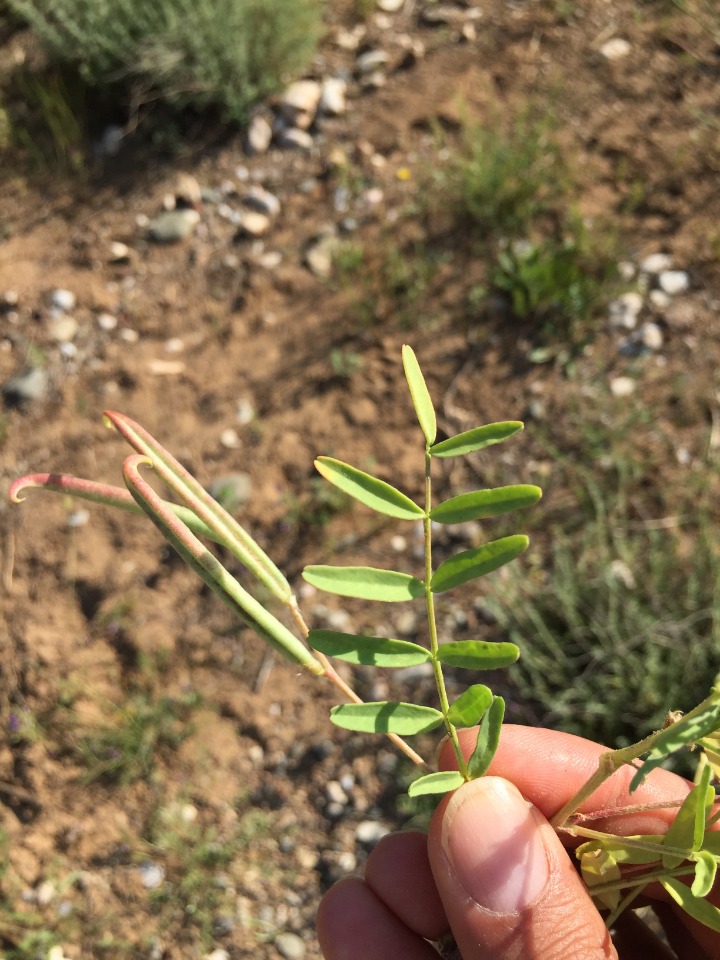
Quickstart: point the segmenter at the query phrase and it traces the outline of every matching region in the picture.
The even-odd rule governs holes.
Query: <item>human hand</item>
[[[672,951],[630,911],[620,918],[612,938],[576,870],[573,859],[548,821],[577,791],[595,770],[603,747],[583,739],[554,731],[506,725],[487,777],[466,784],[442,800],[434,814],[428,836],[413,831],[384,837],[368,858],[364,879],[347,879],[334,886],[324,897],[318,913],[318,936],[326,960],[438,960],[437,950],[427,941],[441,941],[451,930],[463,960],[701,960],[720,960],[720,935],[693,921],[667,901],[661,890],[648,898],[664,926]],[[597,829],[624,835],[663,833],[674,817],[674,809],[656,809],[639,813],[612,814],[627,806],[682,800],[691,787],[686,780],[662,770],[654,771],[630,798],[627,787],[634,771],[623,767],[579,809],[584,813],[604,812],[593,824]],[[466,757],[472,753],[476,731],[461,731],[461,743]],[[441,750],[440,769],[453,767],[451,749]]]

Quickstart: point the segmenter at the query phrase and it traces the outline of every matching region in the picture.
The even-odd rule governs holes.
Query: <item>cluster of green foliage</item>
[[[10,11],[31,25],[53,60],[74,67],[90,86],[129,90],[135,104],[158,99],[177,108],[217,108],[225,119],[243,123],[252,104],[280,86],[291,74],[304,66],[312,55],[321,29],[322,0],[179,0],[126,0],[122,3],[100,0],[6,0]]]

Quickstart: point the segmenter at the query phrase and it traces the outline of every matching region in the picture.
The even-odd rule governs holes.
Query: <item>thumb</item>
[[[496,777],[483,777],[463,785],[440,804],[433,817],[428,840],[428,850],[435,881],[463,960],[616,960],[617,956],[606,928],[553,828],[510,782]]]

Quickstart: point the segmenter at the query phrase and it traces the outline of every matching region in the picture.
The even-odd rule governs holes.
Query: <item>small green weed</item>
[[[363,365],[363,360],[361,355],[353,351],[341,348],[337,348],[332,350],[330,354],[330,365],[335,375],[343,379],[349,379],[361,370]]]

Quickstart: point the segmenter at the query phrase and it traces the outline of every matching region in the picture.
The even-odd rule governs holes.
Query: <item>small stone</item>
[[[255,418],[255,410],[250,400],[244,398],[239,400],[236,410],[236,421],[242,426],[249,424]]]
[[[139,342],[140,336],[137,330],[128,327],[124,327],[119,330],[119,335],[120,339],[127,343],[134,343]]]
[[[348,804],[348,797],[338,780],[331,780],[326,783],[325,789],[326,795],[330,802],[344,806]]]
[[[610,563],[609,572],[615,580],[621,582],[627,589],[632,590],[636,588],[636,581],[633,573],[629,566],[623,561],[619,559],[615,559]]]
[[[48,950],[47,956],[47,960],[68,960],[64,953],[62,946],[58,945],[55,945]]]
[[[313,146],[313,141],[312,137],[307,131],[293,127],[283,127],[275,134],[276,143],[280,148],[301,150],[309,152]]]
[[[626,376],[622,376],[611,379],[610,386],[611,393],[617,398],[622,398],[630,396],[635,392],[636,384],[635,380]]]
[[[110,243],[109,254],[109,262],[114,263],[124,263],[129,261],[131,253],[130,247],[126,244],[119,241],[114,241]]]
[[[663,310],[669,306],[671,302],[670,296],[662,290],[654,289],[649,292],[648,297],[651,304],[657,309]]]
[[[407,609],[398,614],[395,620],[395,627],[398,633],[404,636],[412,636],[416,634],[419,622],[417,614],[411,610]]]
[[[14,290],[5,290],[2,295],[2,309],[13,309],[17,306],[19,299],[17,292]]]
[[[146,890],[154,890],[161,886],[165,877],[165,871],[162,865],[151,862],[145,862],[138,867],[141,877],[141,881]]]
[[[648,322],[642,325],[637,332],[641,343],[649,350],[655,351],[660,349],[663,344],[663,334],[661,329],[656,323]]]
[[[198,808],[194,805],[190,803],[182,805],[180,812],[182,821],[189,824],[195,822],[198,816]]]
[[[83,508],[79,508],[72,511],[67,518],[67,526],[71,528],[79,528],[88,524],[90,520],[90,512]]]
[[[272,138],[272,127],[269,121],[263,116],[257,115],[251,121],[248,128],[245,145],[246,152],[251,156],[266,153],[269,148]]]
[[[662,253],[656,253],[648,256],[641,261],[640,268],[644,273],[657,274],[670,269],[672,265],[672,261],[669,255]]]
[[[323,82],[318,107],[319,112],[335,116],[345,113],[346,108],[346,98],[347,84],[345,80],[341,78],[326,78]]]
[[[687,291],[689,287],[689,277],[686,272],[677,270],[667,270],[659,274],[658,278],[658,282],[662,291],[671,296]]]
[[[226,949],[218,948],[205,955],[204,960],[230,960],[230,955]]]
[[[269,217],[275,217],[279,214],[281,207],[279,199],[272,193],[259,185],[252,185],[242,194],[242,201],[245,206],[264,214]]]
[[[280,115],[287,119],[291,125],[303,127],[309,126],[316,113],[321,94],[321,85],[315,80],[299,80],[289,85],[280,97],[278,108]]]
[[[74,293],[65,289],[55,289],[51,295],[51,300],[52,306],[61,311],[68,312],[72,310],[76,304],[76,297]]]
[[[271,220],[269,216],[256,210],[248,210],[236,211],[231,221],[239,227],[236,239],[241,239],[249,237],[254,238],[260,237],[267,233],[271,225]]]
[[[37,904],[41,906],[47,906],[54,898],[57,892],[53,883],[49,881],[44,881],[37,887],[35,899]]]
[[[289,932],[279,934],[276,938],[274,942],[277,949],[281,956],[287,960],[301,960],[305,955],[306,949],[305,944],[301,937],[296,934]]]
[[[692,463],[692,455],[686,446],[681,446],[676,449],[676,457],[679,464],[686,467]]]
[[[430,25],[440,25],[457,23],[462,21],[467,16],[466,11],[452,4],[446,3],[438,3],[423,8],[421,12],[420,18],[423,23]]]
[[[643,299],[640,293],[635,291],[631,291],[623,294],[615,300],[610,303],[609,308],[610,321],[612,326],[627,329],[634,329],[637,322],[637,318],[643,307]]]
[[[0,388],[7,405],[12,406],[22,405],[29,402],[41,399],[47,393],[48,383],[48,376],[45,370],[35,367],[29,367],[5,381]]]
[[[390,541],[390,545],[393,550],[398,553],[402,553],[406,552],[408,547],[407,540],[403,535],[394,535]]]
[[[355,65],[357,73],[365,77],[386,66],[389,59],[388,54],[383,50],[377,49],[373,49],[365,52],[356,59]]]
[[[369,820],[359,822],[356,828],[355,835],[358,842],[368,847],[374,847],[382,837],[386,836],[390,831],[385,825],[377,821]]]
[[[274,270],[282,263],[283,257],[282,253],[279,251],[264,251],[257,259],[257,264],[267,270]]]
[[[350,615],[347,611],[340,609],[328,611],[326,619],[329,627],[334,630],[342,632],[351,632],[351,625],[352,623]]]
[[[405,4],[405,0],[377,0],[377,6],[379,10],[388,13],[394,13],[399,11]]]
[[[601,54],[611,61],[615,61],[626,57],[631,51],[631,46],[629,42],[622,38],[612,38],[604,43],[600,49]]]
[[[148,224],[148,229],[151,239],[158,243],[168,244],[178,242],[191,236],[200,220],[200,215],[195,209],[180,209],[163,213]]]
[[[623,281],[628,282],[634,278],[636,274],[636,269],[635,264],[629,261],[622,261],[618,263],[618,272],[620,277]]]
[[[339,238],[333,233],[328,232],[317,238],[305,252],[304,261],[314,275],[325,280],[331,276],[334,256],[340,244]]]
[[[100,328],[101,329],[107,332],[114,330],[117,326],[118,321],[116,317],[109,313],[101,313],[97,319],[97,323]]]
[[[317,850],[304,846],[300,845],[295,848],[294,854],[298,863],[303,869],[308,870],[315,869],[319,861],[319,854]]]
[[[65,314],[61,314],[49,320],[48,327],[48,335],[55,341],[59,343],[65,343],[71,341],[77,333],[78,329],[78,322],[71,316]]]
[[[168,376],[179,375],[183,373],[185,369],[185,363],[182,361],[177,361],[157,359],[153,359],[148,364],[148,369],[150,373],[156,376]]]
[[[221,504],[228,512],[232,512],[242,506],[249,500],[252,490],[252,481],[248,474],[241,472],[237,472],[218,477],[211,482],[209,489],[211,496]]]
[[[180,208],[184,207],[188,208],[200,206],[202,202],[202,193],[200,185],[195,177],[186,173],[179,173],[176,178],[174,193],[176,207]]]

